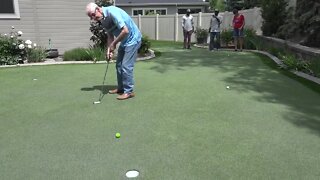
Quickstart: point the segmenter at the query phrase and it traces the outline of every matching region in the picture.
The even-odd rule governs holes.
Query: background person
[[[210,35],[210,40],[209,49],[210,51],[214,50],[215,47],[217,50],[220,49],[220,26],[222,22],[222,16],[219,15],[219,10],[217,9],[215,9],[214,13],[211,18],[210,23],[209,31]],[[215,40],[216,38],[216,42]]]
[[[189,9],[187,9],[186,16],[185,14],[182,18],[182,24],[184,39],[184,48],[183,46],[184,50],[186,48],[191,49],[191,36],[194,31],[194,27],[193,16],[189,13],[191,13],[191,10]]]
[[[102,7],[97,6],[95,3],[89,3],[86,8],[87,15],[92,19],[100,22],[101,24],[107,32],[108,39],[106,55],[108,60],[113,57],[113,53],[116,48],[116,45],[121,42],[118,48],[118,52],[116,64],[117,76],[117,89],[111,90],[108,92],[111,94],[120,94],[117,98],[118,100],[122,100],[130,98],[135,96],[133,91],[134,83],[133,74],[134,64],[137,58],[137,52],[140,47],[141,43],[141,38],[142,36],[138,28],[134,22],[128,14],[123,10],[119,8],[114,6]]]
[[[235,51],[237,51],[238,42],[239,42],[239,46],[241,52],[243,48],[243,36],[244,38],[243,30],[245,23],[245,19],[243,15],[238,13],[238,9],[233,9],[233,15],[234,13],[233,22],[233,34],[235,47]]]

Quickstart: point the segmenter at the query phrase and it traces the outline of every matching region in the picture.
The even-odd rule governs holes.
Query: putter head
[[[96,102],[93,102],[93,104],[100,104],[102,102],[98,101],[94,101]]]

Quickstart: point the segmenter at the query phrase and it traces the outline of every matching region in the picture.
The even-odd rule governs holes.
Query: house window
[[[145,10],[144,14],[147,15],[155,15],[155,13],[156,15],[155,10],[153,10],[147,9],[149,10]]]
[[[162,15],[166,15],[167,14],[166,10],[162,9],[158,9],[157,11],[156,9],[156,14]]]
[[[140,14],[141,15],[143,15],[143,10],[133,10],[133,15],[136,16]]]
[[[178,14],[186,14],[187,10],[188,9],[192,10],[191,11],[191,14],[195,14],[200,12],[203,10],[201,8],[179,8],[178,10]]]
[[[9,19],[20,18],[19,6],[18,5],[18,0],[1,0],[0,13],[0,19]]]
[[[133,15],[135,16],[140,14],[143,15],[157,15],[155,14],[163,15],[167,15],[167,9],[133,9],[132,14]]]

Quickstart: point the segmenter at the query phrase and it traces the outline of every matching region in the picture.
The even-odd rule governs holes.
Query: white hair
[[[87,16],[88,15],[94,13],[95,11],[99,6],[97,4],[90,2],[92,3],[87,4],[86,9]]]

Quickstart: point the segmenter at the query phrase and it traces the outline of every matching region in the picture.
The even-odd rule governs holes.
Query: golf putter
[[[110,60],[109,56],[108,58],[106,70],[104,76],[104,78],[102,84],[102,90],[100,92],[99,96],[99,100],[98,101],[94,101],[93,104],[100,104],[102,99],[104,95],[102,92],[104,92],[104,86],[107,73]]]

